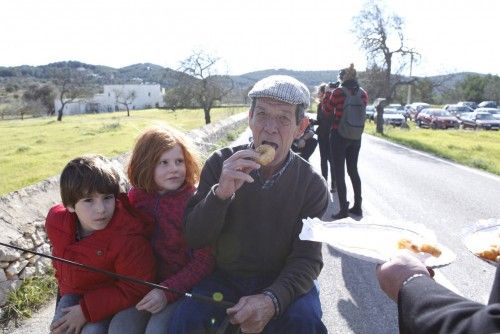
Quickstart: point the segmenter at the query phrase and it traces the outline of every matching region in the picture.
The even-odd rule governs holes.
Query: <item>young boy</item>
[[[62,203],[51,208],[46,219],[46,229],[48,237],[52,244],[53,255],[109,271],[151,282],[154,278],[154,260],[151,246],[145,235],[145,223],[128,203],[126,195],[119,195],[119,174],[113,167],[110,161],[99,155],[77,157],[66,165],[61,175],[60,184]],[[91,271],[57,261],[53,261],[61,299],[58,303],[50,333],[106,333],[114,328],[121,333],[142,332],[148,319],[147,313],[129,312],[133,317],[128,316],[127,310],[135,305],[150,289],[146,286],[123,280],[117,280],[104,274]],[[114,316],[120,312],[121,316]]]

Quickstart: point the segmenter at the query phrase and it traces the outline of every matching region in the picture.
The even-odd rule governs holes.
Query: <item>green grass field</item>
[[[188,131],[205,125],[203,111],[199,109],[195,110],[178,110],[174,112],[167,110],[153,109],[149,110],[133,110],[128,118],[125,112],[120,112],[71,116],[64,116],[62,122],[57,122],[55,117],[5,121],[0,121],[0,196],[60,173],[65,164],[72,158],[82,154],[93,153],[114,157],[131,150],[136,138],[146,127],[163,123],[184,131]],[[213,123],[230,116],[248,110],[244,107],[212,108],[211,119]]]
[[[131,116],[127,117],[125,112],[68,116],[64,117],[62,122],[57,122],[54,117],[22,120],[0,121],[0,195],[2,195],[59,174],[67,161],[76,156],[88,153],[96,153],[111,157],[130,151],[138,134],[151,125],[164,123],[185,131],[204,126],[204,116],[201,110],[184,110],[170,111],[153,109],[131,111]],[[404,130],[390,126],[385,126],[383,138],[475,168],[483,169],[500,176],[500,131],[433,130],[416,128],[412,123],[409,130]],[[234,114],[247,111],[245,107],[217,108],[211,111],[212,123]],[[365,132],[375,135],[375,124],[367,123]]]
[[[484,170],[495,174],[500,175],[500,131],[468,130],[437,130],[418,128],[411,122],[409,130],[402,129],[390,126],[384,126],[384,136],[377,135],[375,129],[375,124],[373,123],[366,123],[365,132],[371,134],[376,135],[394,142],[422,151],[428,152],[440,157],[448,159],[467,166]]]

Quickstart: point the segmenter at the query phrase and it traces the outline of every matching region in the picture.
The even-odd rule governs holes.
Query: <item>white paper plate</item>
[[[481,220],[477,222],[468,228],[464,230],[463,235],[464,233],[463,241],[468,250],[472,253],[477,256],[481,259],[495,266],[499,265],[497,262],[481,258],[476,254],[481,252],[493,244],[497,244],[500,245],[500,219],[489,219],[487,220]]]
[[[406,222],[385,222],[369,217],[365,217],[362,221],[358,222],[350,218],[339,220],[332,222],[324,222],[317,218],[312,219],[308,218],[303,220],[303,229],[299,236],[301,240],[305,240],[325,242],[336,249],[344,253],[356,258],[376,263],[382,263],[387,261],[402,251],[397,246],[400,239],[406,238],[418,243],[426,242],[437,246],[443,252],[438,258],[426,253],[410,253],[415,256],[427,266],[435,268],[446,265],[454,261],[456,257],[454,253],[448,248],[437,242],[434,233],[422,225]]]

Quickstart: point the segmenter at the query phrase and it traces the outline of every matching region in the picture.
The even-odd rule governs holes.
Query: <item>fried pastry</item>
[[[496,245],[491,245],[490,247],[476,254],[477,255],[482,258],[487,260],[494,261],[498,263],[500,263],[500,248]]]
[[[263,166],[267,165],[268,164],[272,161],[274,160],[275,154],[275,149],[270,145],[266,144],[262,144],[255,149],[256,152],[260,154],[260,155],[255,161]]]
[[[398,248],[401,249],[408,249],[416,253],[421,252],[427,253],[435,257],[439,257],[441,255],[441,251],[437,246],[426,243],[421,243],[423,244],[419,245],[408,239],[400,239],[398,242]]]

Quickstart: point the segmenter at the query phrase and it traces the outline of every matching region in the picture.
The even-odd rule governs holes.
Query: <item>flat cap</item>
[[[301,82],[291,76],[283,75],[272,75],[257,82],[247,95],[251,98],[261,98],[265,97],[274,99],[291,104],[297,105],[301,104],[307,108],[310,103],[310,93],[308,88]]]

